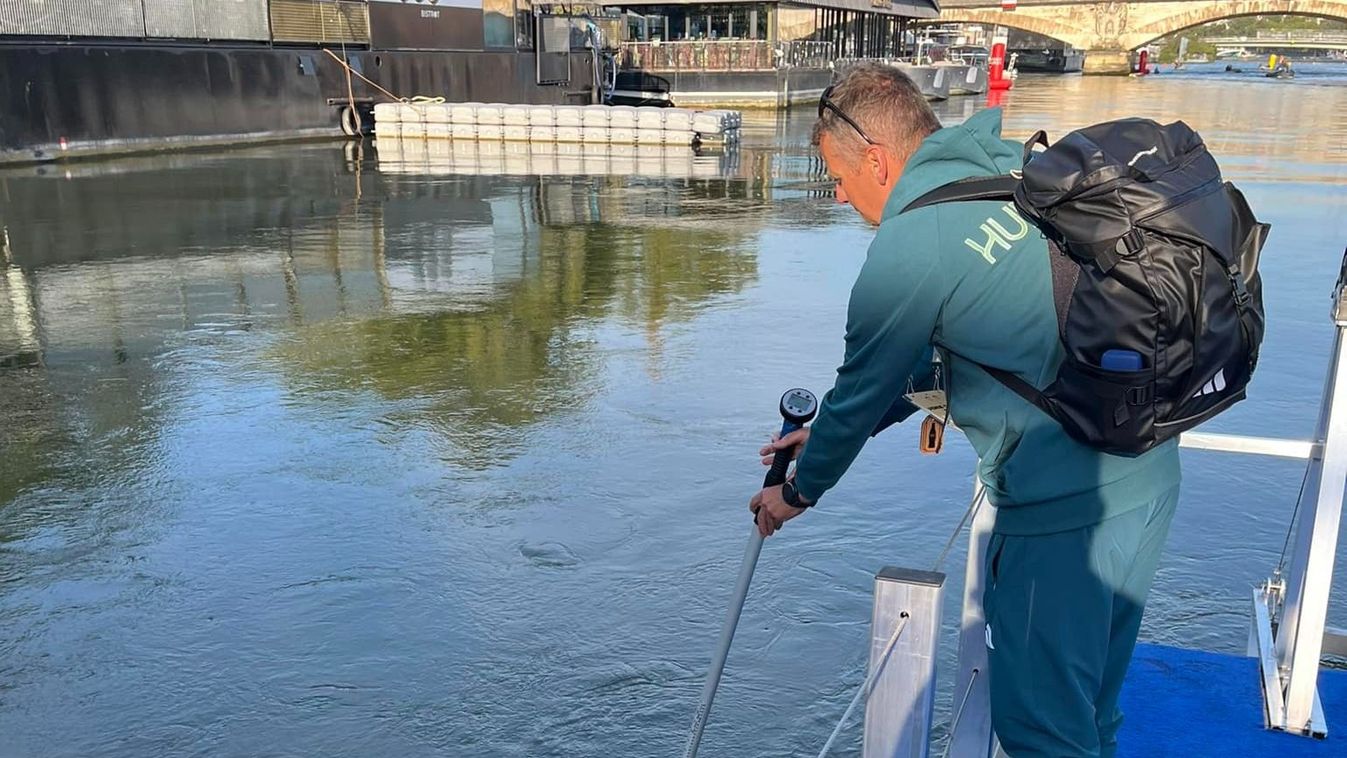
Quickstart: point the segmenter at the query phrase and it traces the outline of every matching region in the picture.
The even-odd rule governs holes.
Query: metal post
[[[992,741],[992,727],[988,681],[987,627],[981,599],[985,588],[985,557],[996,515],[996,509],[985,501],[975,514],[970,529],[966,564],[961,627],[959,642],[957,670],[954,692],[968,694],[957,722],[952,725],[948,755],[954,758],[984,758],[990,754]],[[979,481],[975,487],[975,494],[982,488]]]
[[[1306,566],[1313,529],[1306,526],[1314,520],[1308,517],[1317,506],[1316,496],[1320,489],[1324,441],[1326,442],[1328,411],[1332,396],[1335,377],[1334,369],[1340,357],[1341,332],[1339,328],[1325,381],[1320,404],[1320,412],[1312,442],[1318,449],[1317,459],[1309,461],[1304,490],[1305,517],[1296,526],[1293,545],[1285,578],[1286,587],[1282,597],[1282,606],[1275,643],[1276,658],[1282,668],[1291,660],[1299,622],[1301,599]],[[1276,728],[1285,728],[1279,723]]]
[[[1278,627],[1274,650],[1279,666],[1283,667],[1290,659],[1300,615],[1299,611],[1312,530],[1305,526],[1308,519],[1303,518],[1295,527],[1294,540],[1283,580],[1286,586],[1281,598],[1281,609],[1277,619]],[[1322,442],[1319,442],[1320,454],[1317,460],[1309,460],[1302,506],[1307,512],[1315,507],[1312,496],[1319,491],[1322,468]],[[1315,441],[1323,441],[1325,432],[1323,407],[1316,430]],[[1330,370],[1324,392],[1325,401],[1328,396],[1332,375]]]
[[[1298,593],[1294,624],[1287,630],[1291,635],[1285,648],[1287,657],[1280,660],[1281,666],[1289,666],[1289,679],[1286,695],[1286,729],[1294,731],[1309,731],[1314,708],[1318,670],[1337,545],[1344,491],[1347,486],[1347,406],[1336,407],[1347,402],[1347,353],[1343,344],[1344,322],[1340,320],[1334,348],[1331,380],[1325,396],[1322,425],[1327,433],[1322,437],[1324,449],[1316,488],[1307,491],[1307,495],[1313,495],[1311,508],[1301,516],[1300,532],[1309,534],[1307,549],[1295,565],[1303,567],[1303,574],[1295,576]]]
[[[945,575],[941,573],[885,567],[876,576],[870,659],[871,670],[885,666],[875,681],[866,705],[863,758],[927,758],[929,751],[929,734],[932,723],[935,692],[936,657]],[[895,630],[900,623],[907,624],[892,651],[886,651]]]
[[[1270,588],[1264,587],[1253,590],[1253,617],[1251,627],[1249,646],[1249,654],[1259,660],[1260,680],[1264,697],[1265,725],[1270,728],[1281,728],[1284,717],[1284,704],[1280,678],[1272,651],[1271,610],[1273,600]]]
[[[1333,318],[1337,328],[1330,366],[1322,401],[1316,441],[1322,444],[1322,456],[1310,462],[1300,522],[1286,586],[1285,603],[1275,647],[1279,672],[1285,685],[1285,714],[1281,727],[1290,731],[1322,736],[1327,732],[1317,694],[1317,677],[1321,655],[1345,489],[1347,485],[1347,344],[1347,257],[1346,253],[1333,299]]]

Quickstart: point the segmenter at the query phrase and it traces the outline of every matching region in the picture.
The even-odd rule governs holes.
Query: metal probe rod
[[[740,572],[703,691],[701,701],[693,720],[690,734],[684,753],[684,758],[695,758],[732,643],[764,540],[757,528],[755,513],[754,524],[741,566]],[[802,428],[813,416],[817,408],[817,402],[813,395],[804,390],[795,389],[787,392],[783,397],[781,411],[785,419],[781,431],[782,437]],[[763,488],[783,485],[794,450],[789,447],[775,452],[772,465],[764,480]],[[790,406],[790,397],[798,404]]]
[[[716,693],[759,556],[764,539],[754,524],[745,553],[731,603],[724,622],[715,655],[702,692],[701,702],[693,720],[692,729],[684,754],[685,758],[696,758],[708,715]]]

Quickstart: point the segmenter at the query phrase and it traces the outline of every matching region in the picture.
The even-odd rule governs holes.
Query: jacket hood
[[[898,214],[911,202],[927,192],[949,182],[974,176],[1002,174],[1022,168],[1022,149],[1018,144],[1001,139],[1002,113],[1001,108],[992,108],[979,112],[959,125],[942,128],[925,139],[909,159],[898,182],[886,203],[882,218],[886,220]]]

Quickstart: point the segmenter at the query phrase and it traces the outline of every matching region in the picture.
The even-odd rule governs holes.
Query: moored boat
[[[603,97],[589,21],[579,17],[500,13],[498,0],[464,0],[438,4],[406,4],[396,0],[108,0],[46,0],[40,12],[10,14],[0,26],[0,109],[6,116],[0,132],[0,163],[49,161],[91,155],[361,134],[370,130],[374,103],[421,95],[449,100],[547,104],[589,104]]]
[[[935,65],[945,71],[949,86],[949,95],[954,96],[983,94],[987,88],[987,74],[986,69],[964,63],[950,62],[942,62]]]
[[[904,73],[915,82],[927,100],[932,101],[946,100],[950,96],[951,88],[951,77],[949,73],[949,67],[933,65],[917,65],[901,62],[896,64]]]

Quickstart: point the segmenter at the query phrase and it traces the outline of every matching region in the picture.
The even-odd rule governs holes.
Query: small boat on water
[[[963,63],[952,61],[946,61],[932,64],[936,67],[944,70],[949,84],[949,95],[954,96],[983,94],[987,88],[987,76],[986,69]]]
[[[904,62],[894,64],[916,83],[928,101],[935,101],[946,100],[950,96],[951,90],[950,86],[952,77],[948,66],[928,65],[916,65]]]
[[[1260,65],[1259,70],[1262,73],[1268,78],[1275,78],[1279,79],[1294,78],[1294,72],[1291,67],[1289,60],[1285,57],[1279,57],[1276,55],[1270,55],[1267,65]]]
[[[985,93],[988,87],[988,66],[991,52],[986,48],[978,46],[956,46],[948,49],[949,59],[935,64],[949,68],[950,83],[949,90],[950,96],[965,95],[977,95]]]

